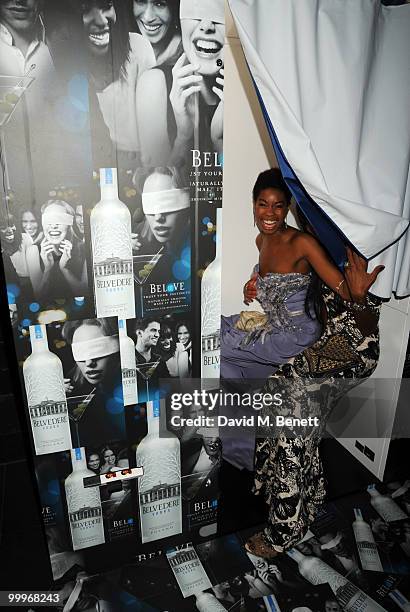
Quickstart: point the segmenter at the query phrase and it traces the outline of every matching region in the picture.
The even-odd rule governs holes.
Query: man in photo
[[[158,381],[162,378],[169,378],[170,374],[165,362],[157,349],[161,326],[159,318],[147,317],[142,319],[138,319],[135,326],[136,342],[135,348],[138,392],[139,398],[144,396],[147,399],[154,399],[149,396],[150,391],[154,392],[158,387]]]
[[[40,12],[41,4],[40,0],[1,0],[0,5],[0,71],[1,75],[23,76],[28,73],[35,78],[41,77],[43,73],[53,70],[53,64],[51,55],[45,39],[45,30]]]

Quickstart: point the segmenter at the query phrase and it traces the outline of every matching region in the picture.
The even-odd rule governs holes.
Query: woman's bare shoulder
[[[308,233],[292,227],[287,229],[293,233],[290,235],[290,240],[295,243],[295,245],[299,246],[304,246],[308,248],[311,248],[319,244],[315,237]]]

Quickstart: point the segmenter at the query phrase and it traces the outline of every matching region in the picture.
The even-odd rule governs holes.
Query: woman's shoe
[[[244,546],[247,551],[252,554],[267,559],[271,559],[275,557],[280,554],[280,553],[267,543],[263,532],[258,532],[246,541]]]

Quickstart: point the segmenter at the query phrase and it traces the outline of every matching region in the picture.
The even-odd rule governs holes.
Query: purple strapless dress
[[[249,333],[234,327],[240,315],[222,316],[221,327],[221,376],[226,379],[255,379],[264,380],[276,370],[279,365],[284,363],[313,344],[321,336],[321,327],[316,318],[309,317],[305,310],[305,300],[311,276],[299,273],[268,273],[263,277],[258,276],[256,282],[257,298],[268,317],[267,324]]]
[[[268,273],[263,278],[258,276],[256,284],[257,290],[257,298],[268,317],[265,325],[250,332],[241,331],[235,327],[239,314],[221,318],[221,382],[229,391],[233,389],[248,392],[263,387],[265,381],[278,367],[313,344],[321,336],[321,327],[316,318],[309,317],[305,310],[305,300],[310,281],[310,276],[299,273],[282,274],[278,273]],[[253,470],[254,461],[255,433],[251,428],[245,428],[245,433],[241,436],[234,436],[222,427],[220,433],[223,444],[223,458],[239,469]],[[229,417],[250,416],[255,412],[250,408],[242,407],[240,411],[232,407],[225,407],[221,413]]]

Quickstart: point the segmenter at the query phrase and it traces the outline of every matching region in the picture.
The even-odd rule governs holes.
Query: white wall
[[[248,71],[239,40],[229,10],[227,6],[227,37],[225,51],[224,183],[223,204],[224,227],[223,240],[222,292],[222,313],[226,315],[238,312],[246,308],[242,301],[242,289],[259,257],[255,243],[256,230],[253,226],[251,190],[258,173],[267,168],[277,165],[274,153]],[[341,402],[333,415],[330,430],[350,452],[378,477],[382,477],[387,456],[389,441],[385,433],[393,423],[410,325],[409,299],[397,301],[393,300],[382,308],[381,324],[381,358],[373,379],[358,387]],[[359,440],[376,454],[372,461],[355,447],[357,431],[368,431],[368,437],[361,436]],[[258,306],[254,303],[249,308],[255,310]],[[376,382],[376,378],[387,382]]]
[[[227,41],[225,47],[225,77],[224,160],[223,223],[222,311],[226,315],[234,313],[246,308],[242,301],[242,289],[245,282],[249,279],[252,268],[258,260],[258,254],[255,244],[257,232],[253,226],[252,202],[251,191],[258,173],[272,166],[277,166],[276,160],[247,68],[240,43],[227,7]]]

